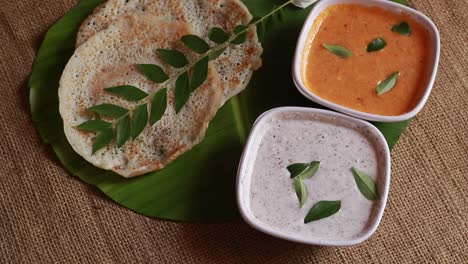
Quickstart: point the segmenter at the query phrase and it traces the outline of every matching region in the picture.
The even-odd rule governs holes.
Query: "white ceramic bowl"
[[[406,120],[412,118],[422,109],[430,94],[435,80],[440,54],[440,38],[439,33],[434,23],[425,15],[418,11],[394,2],[387,0],[320,0],[314,7],[305,22],[298,41],[295,54],[293,66],[293,78],[297,88],[304,96],[317,103],[324,106],[346,114],[367,120],[383,122],[396,122]],[[397,13],[403,13],[407,14],[420,23],[428,30],[430,37],[431,45],[430,64],[432,65],[429,70],[429,78],[427,86],[417,105],[410,111],[404,114],[395,116],[380,115],[368,113],[352,109],[326,100],[316,95],[307,88],[302,80],[301,73],[303,65],[303,52],[308,38],[309,32],[319,14],[325,10],[329,6],[342,3],[351,3],[369,6],[377,6],[391,11]]]
[[[390,152],[386,141],[383,135],[376,127],[365,121],[345,115],[331,111],[312,108],[294,107],[280,107],[268,111],[264,113],[256,120],[251,131],[240,162],[237,178],[237,202],[242,217],[252,227],[260,231],[273,236],[291,241],[314,245],[329,246],[348,246],[361,243],[369,238],[376,230],[381,220],[385,208],[389,190],[391,171],[391,161]],[[294,113],[309,114],[313,116],[333,117],[338,122],[341,120],[345,123],[357,124],[362,127],[367,128],[370,133],[369,137],[376,138],[375,144],[383,150],[380,158],[382,162],[381,173],[377,182],[380,198],[377,202],[377,207],[373,214],[369,224],[359,237],[348,240],[328,240],[315,237],[301,237],[281,232],[271,227],[254,217],[250,205],[250,188],[251,178],[254,177],[253,170],[260,141],[264,134],[266,125],[272,117],[286,113]]]

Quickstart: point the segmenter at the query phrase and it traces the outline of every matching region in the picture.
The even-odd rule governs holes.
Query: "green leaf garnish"
[[[139,106],[138,106],[134,112],[132,119],[131,135],[134,140],[142,131],[143,131],[146,126],[148,121],[148,117],[147,104],[143,104]]]
[[[367,47],[367,52],[372,52],[382,50],[386,45],[386,43],[384,39],[382,38],[375,38]]]
[[[339,45],[335,45],[323,44],[323,47],[329,51],[329,52],[342,58],[346,58],[352,56],[352,51],[351,51],[344,47]]]
[[[293,178],[294,178],[299,175],[309,167],[309,163],[295,163],[297,164],[292,164],[287,167],[287,169],[290,173],[290,177]]]
[[[368,175],[352,166],[352,171],[354,178],[354,179],[359,190],[364,197],[369,200],[375,200],[378,198],[377,187],[375,182]]]
[[[240,25],[242,24],[238,25],[234,28],[233,32],[236,34],[241,33],[241,32],[246,30],[249,27],[245,25]]]
[[[117,127],[117,147],[119,147],[119,148],[124,145],[127,140],[129,139],[131,131],[130,124],[130,119],[129,115],[124,115],[119,121]]]
[[[247,26],[243,25],[238,25],[234,28],[233,32],[236,34],[239,34],[235,39],[231,41],[232,44],[237,45],[244,43],[246,39],[246,33],[248,32],[244,31],[247,29]]]
[[[162,59],[171,66],[177,68],[182,68],[189,64],[188,60],[187,59],[184,54],[180,52],[175,50],[159,49],[158,50],[158,51]]]
[[[99,132],[104,131],[108,129],[112,128],[112,124],[108,122],[101,120],[88,120],[77,126],[77,128],[85,131],[94,132]]]
[[[301,178],[297,177],[294,179],[294,183],[295,191],[299,201],[299,207],[303,208],[302,207],[304,204],[307,198],[307,191],[306,187]]]
[[[138,70],[150,80],[156,83],[162,83],[168,80],[169,76],[165,73],[163,69],[157,65],[151,64],[137,64],[137,66]]]
[[[176,113],[178,113],[186,103],[188,100],[190,96],[191,90],[190,92],[189,78],[187,72],[184,72],[184,73],[180,75],[176,81],[175,94]]]
[[[112,141],[114,135],[113,132],[112,128],[107,128],[109,129],[104,130],[99,134],[96,137],[93,142],[92,150],[92,154],[101,149],[107,145]]]
[[[384,80],[380,82],[376,88],[378,95],[384,94],[385,93],[391,90],[395,85],[397,81],[399,74],[398,70],[397,72],[392,73],[391,75]]]
[[[196,63],[193,68],[190,85],[191,85],[191,91],[193,91],[200,87],[205,81],[207,79],[208,71],[208,64],[209,60],[208,56],[205,56],[205,57]]]
[[[128,110],[122,107],[116,105],[110,104],[101,104],[88,108],[87,109],[87,110],[106,116],[112,117],[115,118],[119,118],[123,116],[128,113]]]
[[[182,37],[181,40],[186,46],[195,52],[199,54],[203,54],[210,50],[210,46],[206,43],[206,41],[199,37],[195,35],[186,35]]]
[[[150,124],[152,125],[154,124],[161,119],[165,112],[167,107],[167,88],[163,88],[157,92],[153,98],[151,105]]]
[[[304,220],[305,225],[306,224],[310,222],[319,220],[330,216],[333,215],[338,212],[341,208],[341,201],[319,201],[312,207],[306,216]]]
[[[406,22],[402,22],[402,23],[394,25],[392,28],[392,31],[401,34],[401,35],[410,36],[412,32],[411,33],[411,29],[408,23]]]
[[[307,179],[311,178],[317,171],[319,169],[320,163],[319,161],[313,161],[309,163],[300,163],[292,164],[287,167],[287,169],[290,173],[290,177],[292,178],[296,178]]]
[[[223,54],[223,52],[228,48],[226,47],[223,48],[211,51],[209,54],[209,60],[214,60],[219,57],[219,56]]]
[[[227,33],[222,29],[218,27],[212,27],[208,35],[209,39],[214,42],[218,44],[222,44],[226,42],[229,38],[229,34]]]
[[[391,1],[407,6],[409,6],[409,2],[406,0],[391,0]]]
[[[117,86],[103,89],[110,93],[117,95],[126,99],[126,100],[133,101],[138,101],[143,99],[147,97],[148,95],[147,93],[134,86],[128,85],[120,85],[122,86]]]

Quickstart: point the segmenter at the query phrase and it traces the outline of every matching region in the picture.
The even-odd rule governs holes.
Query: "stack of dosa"
[[[247,39],[243,44],[229,47],[217,60],[210,62],[207,81],[192,93],[188,101],[181,111],[176,113],[174,99],[174,83],[168,83],[168,103],[166,111],[162,119],[152,126],[148,126],[136,139],[130,140],[119,149],[114,142],[92,155],[92,143],[97,134],[80,130],[76,126],[94,117],[86,108],[103,103],[111,103],[133,110],[139,102],[130,102],[106,92],[104,88],[121,85],[133,85],[150,94],[166,87],[150,81],[137,70],[135,64],[157,64],[172,78],[180,72],[166,64],[158,55],[157,49],[172,49],[182,51],[191,63],[201,56],[186,48],[180,39],[183,35],[193,34],[208,40],[208,32],[213,27],[219,27],[231,33],[236,25],[249,23],[251,15],[243,4],[237,0],[109,0],[101,5],[83,22],[77,37],[77,49],[64,70],[59,88],[60,110],[64,123],[65,134],[75,151],[97,167],[112,170],[125,177],[132,177],[162,168],[183,153],[200,143],[204,136],[209,123],[223,103],[244,89],[248,83],[252,74],[261,64],[260,56],[262,49],[257,39],[254,26],[247,31]],[[211,46],[216,44],[208,41]]]

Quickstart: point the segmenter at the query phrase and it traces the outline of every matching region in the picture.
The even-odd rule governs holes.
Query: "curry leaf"
[[[382,50],[386,45],[386,43],[384,39],[382,38],[375,38],[367,47],[367,52],[372,52]]]
[[[307,198],[307,191],[306,187],[301,178],[298,177],[294,179],[294,183],[295,191],[299,201],[299,207],[303,208],[302,207],[304,204]]]
[[[96,132],[100,132],[108,129],[112,127],[112,124],[108,122],[101,120],[88,120],[77,126],[77,128],[85,131]]]
[[[148,117],[147,104],[142,104],[136,108],[133,114],[132,120],[131,135],[134,140],[138,135],[140,135],[146,126],[148,121]]]
[[[248,27],[248,26],[240,24],[236,26],[233,30],[234,34],[244,33],[245,31]]]
[[[369,200],[376,200],[378,197],[377,187],[375,182],[368,175],[354,167],[351,168],[354,178],[354,179],[359,190],[364,197]]]
[[[117,147],[119,147],[119,148],[124,145],[127,140],[129,139],[131,130],[130,125],[130,119],[129,115],[125,115],[118,121],[117,130]]]
[[[191,91],[195,90],[203,84],[207,78],[208,70],[208,64],[209,60],[208,56],[206,56],[203,58],[194,65],[190,84],[191,86]]]
[[[151,104],[150,121],[151,126],[161,119],[165,112],[167,107],[167,88],[163,88],[156,93]]]
[[[309,163],[296,163],[288,166],[287,169],[290,173],[290,177],[293,178],[294,178],[299,175],[309,167]]]
[[[218,58],[219,56],[223,54],[223,53],[227,48],[228,47],[224,47],[219,49],[214,50],[209,53],[209,60],[214,60]]]
[[[342,58],[346,58],[352,56],[352,52],[346,48],[342,46],[338,45],[335,45],[323,44],[323,47],[329,51],[329,52]]]
[[[304,220],[305,225],[306,224],[310,222],[319,220],[330,216],[333,215],[338,212],[341,208],[341,201],[319,201],[312,207],[306,216]]]
[[[192,50],[196,52],[196,53],[203,54],[210,50],[210,46],[206,43],[206,41],[199,37],[195,35],[186,35],[182,37],[181,40],[184,44]]]
[[[238,34],[236,38],[231,41],[232,44],[237,45],[244,43],[246,39],[246,37],[247,31],[246,33],[247,26],[243,25],[238,25],[234,28],[233,32],[236,34]]]
[[[178,113],[186,103],[188,100],[190,96],[191,90],[190,92],[189,78],[187,72],[185,72],[180,75],[176,81],[175,94],[176,113]]]
[[[391,90],[395,85],[397,81],[399,74],[398,70],[397,72],[392,73],[391,75],[384,80],[380,82],[376,88],[378,95],[384,94],[385,93]]]
[[[93,154],[97,151],[103,148],[111,142],[113,138],[113,132],[112,128],[109,128],[104,130],[99,134],[97,135],[93,142],[92,149],[92,154]]]
[[[411,33],[411,29],[408,23],[406,22],[402,22],[402,23],[394,25],[392,28],[392,31],[401,34],[401,35],[410,36],[412,32]]]
[[[143,99],[147,97],[148,95],[147,93],[134,86],[128,85],[124,85],[120,86],[117,86],[103,89],[106,91],[124,98],[130,101],[138,101]]]
[[[152,64],[137,64],[137,67],[139,71],[143,74],[150,80],[156,83],[162,83],[168,80],[170,78],[169,77],[160,66]]]
[[[222,44],[226,42],[229,38],[229,34],[227,33],[222,29],[218,27],[212,27],[208,35],[209,39],[214,42],[218,44]]]
[[[128,113],[128,110],[122,107],[116,105],[110,104],[105,103],[88,108],[86,109],[88,110],[102,115],[111,117],[115,118],[119,118]]]
[[[162,49],[158,49],[158,51],[162,59],[171,66],[176,68],[180,68],[185,67],[189,63],[187,59],[184,54],[178,51],[174,50]]]
[[[309,163],[298,163],[292,164],[287,167],[287,169],[290,173],[290,177],[292,178],[296,178],[307,179],[311,178],[317,171],[319,169],[320,163],[319,161],[313,161]]]

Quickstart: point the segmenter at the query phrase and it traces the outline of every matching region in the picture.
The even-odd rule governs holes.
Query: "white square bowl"
[[[390,151],[383,135],[377,128],[368,122],[342,114],[331,111],[312,108],[296,107],[280,107],[268,111],[262,114],[255,122],[248,138],[239,166],[237,178],[237,201],[241,216],[249,225],[258,230],[269,235],[291,241],[307,244],[325,246],[349,246],[361,243],[368,239],[376,230],[380,222],[383,215],[390,187],[391,167],[391,162]],[[377,182],[380,198],[377,202],[377,207],[365,230],[359,236],[352,239],[342,240],[329,240],[317,237],[306,237],[296,236],[282,232],[262,222],[253,215],[251,208],[250,198],[251,180],[253,176],[253,169],[256,161],[258,148],[265,131],[265,127],[272,118],[276,118],[286,113],[302,114],[311,117],[332,119],[345,124],[354,124],[367,129],[370,133],[369,137],[375,138],[375,142],[382,151],[380,158],[382,162],[380,180]]]
[[[388,122],[394,122],[403,121],[412,118],[422,109],[430,94],[436,77],[440,54],[440,39],[439,32],[433,22],[426,16],[418,11],[400,4],[387,0],[322,0],[315,5],[305,22],[301,32],[297,43],[293,65],[293,80],[300,93],[309,99],[321,105],[349,115],[371,121]],[[427,86],[418,103],[411,111],[397,116],[381,115],[368,113],[356,110],[331,102],[316,95],[307,88],[304,83],[302,78],[303,64],[303,52],[308,42],[309,34],[310,30],[318,16],[326,9],[330,6],[337,4],[347,4],[345,3],[359,4],[359,5],[380,7],[395,13],[402,13],[407,14],[412,18],[420,23],[429,33],[431,44],[430,65]]]

